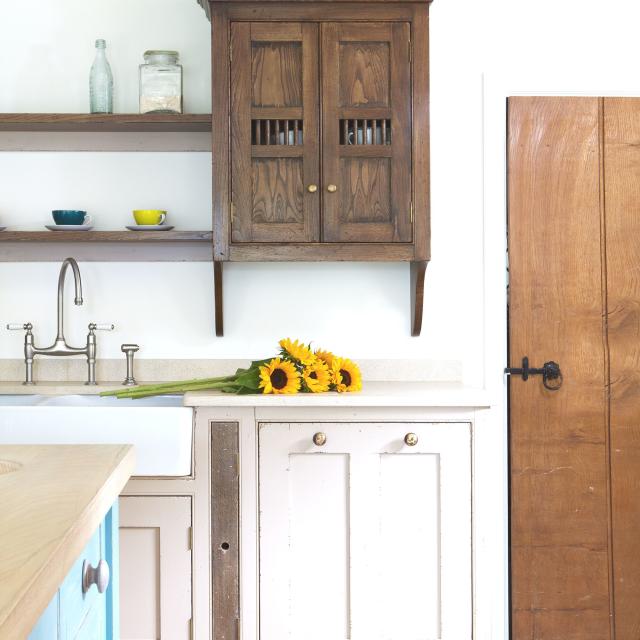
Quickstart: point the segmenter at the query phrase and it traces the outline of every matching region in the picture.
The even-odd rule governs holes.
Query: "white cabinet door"
[[[471,453],[469,423],[263,423],[259,425],[260,640],[466,640],[472,638],[471,499]],[[419,441],[413,447],[405,444],[406,433],[415,433]],[[320,446],[313,443],[316,432],[326,434],[326,443]]]
[[[192,518],[190,497],[154,496],[124,496],[119,498],[120,514],[120,624],[122,640],[188,640],[191,635],[192,588],[191,547],[190,543]]]

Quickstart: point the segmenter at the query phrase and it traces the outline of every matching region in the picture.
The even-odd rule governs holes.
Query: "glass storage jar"
[[[144,56],[145,62],[139,68],[140,114],[155,112],[164,113],[182,113],[182,67],[178,62],[179,53],[175,51],[161,51],[145,51]]]

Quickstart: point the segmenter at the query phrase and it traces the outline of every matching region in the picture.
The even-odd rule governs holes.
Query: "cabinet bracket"
[[[410,264],[410,294],[412,327],[411,334],[414,338],[421,335],[424,300],[424,284],[427,265],[428,261],[412,261]]]

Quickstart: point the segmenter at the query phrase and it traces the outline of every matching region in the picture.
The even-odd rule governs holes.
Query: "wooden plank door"
[[[607,338],[610,379],[610,416],[613,554],[613,572],[616,640],[637,640],[640,636],[640,513],[640,330],[640,188],[640,98],[606,98],[603,102],[604,160],[606,219],[607,271]]]
[[[323,193],[323,240],[329,242],[412,242],[411,105],[410,25],[406,23],[327,23],[322,25]]]
[[[241,23],[231,24],[231,213],[231,238],[233,243],[256,242],[310,242],[319,240],[319,205],[318,48],[318,25],[311,23]]]
[[[604,328],[605,323],[603,218],[600,101],[596,98],[517,97],[509,100],[508,129],[508,205],[510,285],[509,326],[509,366],[519,366],[524,355],[537,367],[550,359],[559,363],[565,379],[559,392],[546,390],[538,377],[510,379],[510,447],[511,619],[513,640],[605,640],[611,638],[610,560],[606,350]]]
[[[470,640],[472,636],[471,567],[471,468],[469,424],[364,423],[266,423],[259,426],[260,578],[260,640],[428,640]],[[417,435],[417,443],[409,447],[404,440],[409,431]],[[325,433],[326,444],[314,445],[314,433]]]

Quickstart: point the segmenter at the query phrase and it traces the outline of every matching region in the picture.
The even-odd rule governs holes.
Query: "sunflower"
[[[330,368],[332,367],[333,359],[336,357],[331,352],[319,349],[314,352],[317,358],[326,363],[326,365]]]
[[[293,363],[287,361],[283,361],[279,358],[275,358],[267,364],[259,367],[260,375],[259,387],[263,389],[263,394],[294,394],[298,392],[300,388],[300,376]]]
[[[362,388],[361,372],[356,364],[348,359],[334,357],[332,364],[333,381],[336,391],[341,392],[351,392],[360,391]]]
[[[332,377],[326,364],[321,360],[315,360],[317,361],[305,367],[302,373],[302,376],[305,384],[309,391],[315,393],[322,393],[328,391],[330,386]]]
[[[293,341],[287,338],[280,340],[279,344],[283,352],[284,357],[290,357],[291,359],[299,361],[303,365],[309,365],[316,361],[316,357],[313,353],[310,348],[297,340]]]

